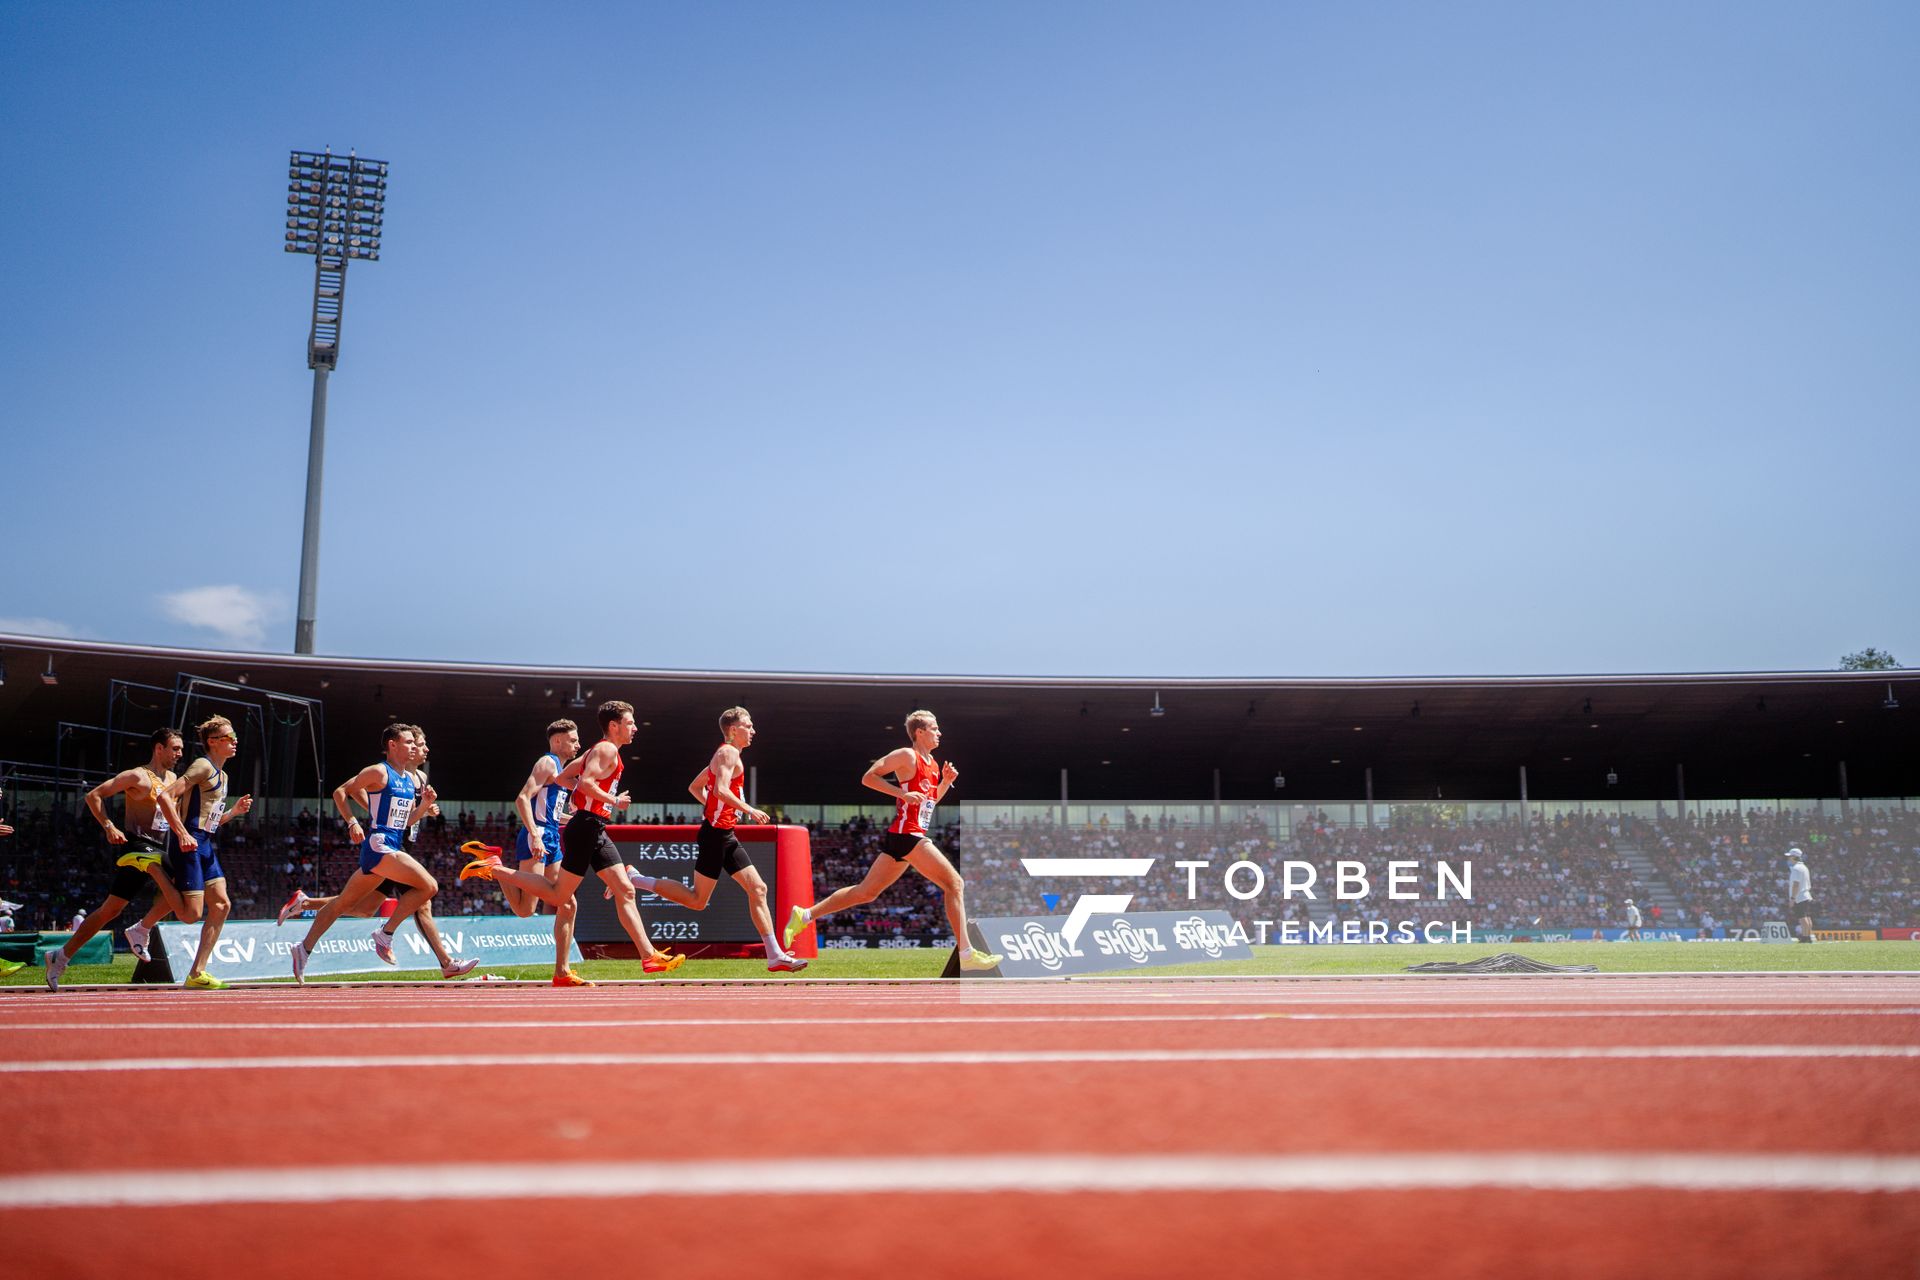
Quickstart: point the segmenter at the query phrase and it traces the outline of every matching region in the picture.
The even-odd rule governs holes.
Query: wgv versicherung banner
[[[525,918],[506,916],[435,917],[443,940],[453,959],[477,958],[482,966],[550,965],[555,957],[551,915]],[[394,965],[387,965],[375,954],[370,933],[377,923],[373,917],[341,917],[321,941],[305,967],[308,978],[366,972],[439,970],[439,962],[412,920],[402,925],[393,942]],[[282,927],[269,920],[228,921],[208,963],[209,974],[223,981],[291,978],[290,948],[305,937],[311,922],[295,918]],[[154,936],[168,957],[175,982],[185,981],[199,944],[200,926],[168,921],[159,926]],[[570,947],[570,963],[582,959],[577,942]]]

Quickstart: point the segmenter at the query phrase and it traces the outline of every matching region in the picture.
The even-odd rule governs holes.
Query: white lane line
[[[1442,1191],[1478,1189],[1572,1192],[1647,1190],[1714,1192],[1912,1193],[1920,1190],[1920,1159],[1913,1156],[1632,1154],[1522,1153],[1251,1156],[1085,1154],[560,1163],[444,1164],[32,1174],[0,1177],[0,1215],[23,1210],[516,1199],[895,1194]]]
[[[1063,1019],[1051,1016],[925,1017],[654,1018],[547,1019],[287,1022],[133,1022],[0,1024],[0,1030],[85,1031],[177,1030],[199,1032],[226,1030],[319,1030],[564,1029],[707,1027],[778,1027],[963,1025],[986,1026],[1033,1024],[1060,1027]],[[1263,1013],[1193,1014],[1102,1015],[1072,1018],[1072,1025],[1092,1024],[1272,1022],[1277,1015]]]
[[[986,1027],[1019,1025],[1072,1026],[1104,1024],[1457,1021],[1509,1021],[1535,1019],[1707,1019],[1711,1018],[1920,1017],[1920,1006],[1913,1007],[1668,1010],[1596,1010],[1345,1013],[1268,1012],[1180,1014],[1098,1015],[1072,1017],[1011,1015],[891,1017],[702,1017],[549,1019],[533,1017],[502,1019],[423,1019],[408,1021],[141,1021],[0,1023],[0,1031],[91,1032],[161,1031],[321,1031],[358,1030],[404,1031],[718,1027],[864,1027],[937,1025]]]
[[[168,1057],[0,1062],[0,1075],[172,1071],[232,1071],[583,1066],[922,1066],[1280,1062],[1461,1061],[1771,1059],[1920,1059],[1920,1045],[1764,1045],[1540,1047],[1249,1048],[1134,1050],[982,1050],[898,1052],[770,1052],[313,1055],[244,1057]]]

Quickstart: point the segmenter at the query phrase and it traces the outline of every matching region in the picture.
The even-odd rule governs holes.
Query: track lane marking
[[[29,1210],[313,1203],[726,1196],[898,1194],[1445,1191],[1469,1189],[1576,1192],[1658,1189],[1687,1192],[1912,1193],[1920,1190],[1920,1156],[1519,1153],[1260,1156],[1087,1154],[562,1163],[445,1164],[33,1174],[0,1177],[0,1215]]]
[[[245,1071],[580,1066],[925,1066],[1275,1062],[1502,1061],[1750,1059],[1920,1059],[1920,1046],[1896,1045],[1663,1045],[1639,1047],[1620,1046],[1500,1048],[1439,1047],[1110,1050],[994,1050],[895,1052],[433,1054],[264,1056],[258,1057],[166,1057],[0,1063],[0,1075],[178,1071]]]

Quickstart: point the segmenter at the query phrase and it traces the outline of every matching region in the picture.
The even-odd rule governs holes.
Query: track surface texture
[[[0,1123],[11,1140],[0,1195],[6,1273],[16,1276],[543,1275],[1004,1277],[1010,1275],[1189,1276],[1915,1276],[1920,1265],[1920,974],[895,984],[358,987],[27,991],[0,998]]]

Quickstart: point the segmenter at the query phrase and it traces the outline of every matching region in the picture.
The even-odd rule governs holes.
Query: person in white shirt
[[[1627,942],[1641,942],[1640,931],[1640,908],[1633,906],[1633,898],[1627,898],[1627,930],[1626,937],[1621,940]]]
[[[1815,941],[1812,919],[1815,909],[1811,888],[1811,878],[1801,850],[1795,846],[1786,851],[1785,856],[1791,863],[1788,882],[1789,918],[1794,921],[1794,931],[1799,942],[1811,944]]]

